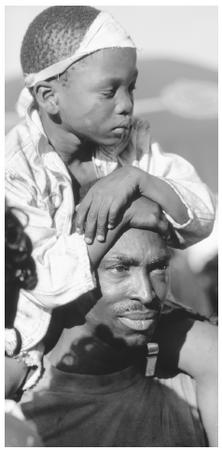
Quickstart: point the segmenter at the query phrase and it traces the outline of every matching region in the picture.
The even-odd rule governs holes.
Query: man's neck
[[[51,363],[55,366],[64,371],[72,373],[76,373],[96,375],[103,375],[119,371],[133,365],[139,365],[144,354],[144,349],[131,349],[118,342],[111,344],[97,337],[90,335],[86,328],[80,326],[64,331],[56,347],[51,353],[49,358]]]

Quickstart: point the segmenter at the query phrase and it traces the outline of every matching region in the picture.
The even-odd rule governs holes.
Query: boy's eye
[[[136,83],[135,82],[133,83],[129,86],[129,92],[132,93],[136,88]]]
[[[113,98],[115,94],[115,90],[113,89],[108,89],[110,90],[103,91],[102,94],[105,98]]]

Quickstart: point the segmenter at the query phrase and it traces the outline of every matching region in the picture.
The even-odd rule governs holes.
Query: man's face
[[[128,140],[133,110],[133,92],[135,85],[137,76],[136,61],[136,50],[131,48],[123,49],[107,49],[101,50],[87,57],[82,61],[75,63],[69,70],[69,78],[67,84],[58,83],[57,87],[59,95],[59,108],[63,126],[68,131],[73,133],[79,137],[104,145],[122,145]]]
[[[96,304],[87,315],[86,320],[88,326],[93,334],[98,334],[99,330],[103,329],[107,331],[116,339],[122,339],[125,344],[132,346],[145,345],[150,339],[154,331],[164,299],[165,299],[168,287],[168,273],[167,269],[169,258],[169,253],[163,241],[158,234],[145,230],[131,229],[125,233],[121,237],[109,252],[103,258],[98,269],[98,277],[102,296]]]

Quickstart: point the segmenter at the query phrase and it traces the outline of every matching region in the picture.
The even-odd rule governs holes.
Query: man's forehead
[[[166,246],[164,240],[160,236],[160,235],[149,230],[144,230],[130,229],[122,235],[119,239],[104,257],[102,261],[106,261],[112,259],[123,259],[125,258],[129,260],[131,259],[139,262],[145,258],[147,259],[147,262],[151,262],[154,260],[162,259],[166,258],[169,259],[169,252]]]

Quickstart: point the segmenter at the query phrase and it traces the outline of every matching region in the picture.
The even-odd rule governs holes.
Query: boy
[[[115,239],[121,227],[116,221],[136,197],[143,197],[147,215],[143,227],[157,229],[174,240],[174,245],[183,248],[206,237],[212,229],[214,217],[214,208],[211,196],[207,188],[200,180],[191,165],[177,155],[163,154],[157,144],[151,144],[149,125],[133,118],[133,92],[137,77],[135,45],[121,27],[107,14],[86,6],[59,6],[49,8],[41,13],[29,27],[24,38],[21,51],[21,60],[27,88],[20,98],[19,108],[26,110],[26,119],[9,133],[7,140],[6,191],[8,202],[23,209],[30,218],[26,230],[32,240],[39,283],[32,292],[21,292],[15,325],[21,333],[23,353],[40,343],[47,331],[52,310],[57,307],[69,303],[95,287],[93,269]],[[72,220],[82,191],[99,179],[88,192],[79,207],[77,218],[77,232],[72,232]],[[134,210],[133,226],[139,226],[139,214]]]

